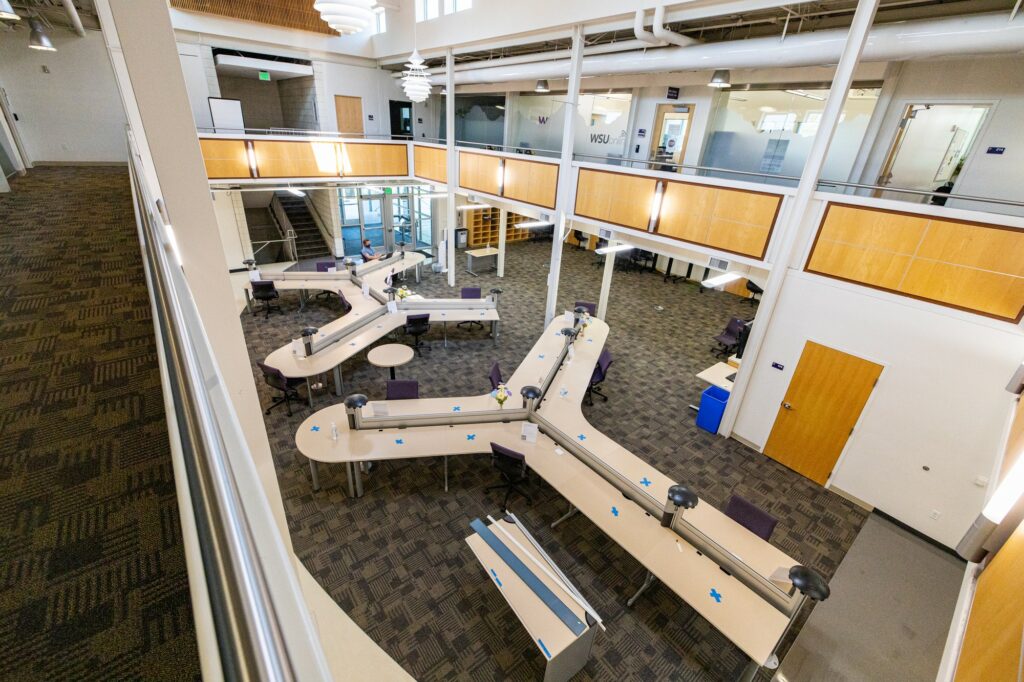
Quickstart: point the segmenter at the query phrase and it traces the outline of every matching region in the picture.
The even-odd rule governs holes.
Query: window
[[[444,0],[444,14],[450,14],[472,8],[472,0]]]
[[[386,11],[380,11],[375,13],[375,22],[372,34],[381,34],[387,32]]]
[[[781,112],[779,113],[764,113],[758,125],[758,130],[762,132],[791,131],[794,129],[797,114],[789,112]]]
[[[416,21],[419,22],[434,19],[439,16],[439,4],[440,0],[414,0],[415,4],[415,11]]]

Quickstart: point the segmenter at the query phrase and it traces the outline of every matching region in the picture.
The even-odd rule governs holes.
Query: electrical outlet
[[[932,519],[933,520],[938,520],[941,516],[941,512],[938,510],[932,510],[928,517]]]

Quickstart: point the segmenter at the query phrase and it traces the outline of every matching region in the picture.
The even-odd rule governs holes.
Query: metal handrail
[[[137,227],[154,316],[154,324],[167,381],[168,428],[174,432],[171,442],[180,448],[188,499],[194,516],[198,547],[223,678],[230,680],[266,680],[329,679],[323,653],[297,584],[282,586],[281,578],[294,575],[290,557],[276,534],[257,533],[240,491],[240,481],[259,480],[248,453],[231,460],[227,442],[245,443],[230,404],[180,264],[172,264],[167,250],[177,250],[161,203],[151,199],[145,183],[139,151],[129,131],[129,169]],[[247,487],[246,497],[252,505],[263,494]],[[229,419],[234,440],[226,436],[224,417]],[[214,395],[224,400],[219,411],[214,408]],[[241,462],[250,470],[239,471],[232,462]],[[271,575],[278,586],[272,590]]]

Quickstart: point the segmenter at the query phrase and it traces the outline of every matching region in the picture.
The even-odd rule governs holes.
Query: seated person
[[[364,239],[362,243],[361,255],[365,263],[382,258],[380,255],[376,254],[369,239]]]

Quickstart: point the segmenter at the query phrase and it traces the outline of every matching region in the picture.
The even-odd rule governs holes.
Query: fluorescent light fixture
[[[740,273],[736,272],[728,272],[709,278],[700,283],[701,287],[709,289],[725,285],[740,279],[744,276]]]
[[[633,246],[626,244],[616,244],[618,245],[602,247],[595,250],[595,253],[602,255],[609,253],[613,253],[623,251],[630,250],[634,248]]]
[[[715,70],[711,79],[707,85],[710,87],[722,89],[731,87],[730,76],[730,70]]]
[[[983,509],[982,514],[997,525],[1002,522],[1010,510],[1024,494],[1024,455],[1020,455],[1013,466],[1000,483]]]
[[[540,93],[545,93],[550,92],[548,81],[544,79],[538,79],[534,91]]]
[[[46,28],[40,20],[32,17],[29,21],[30,30],[29,43],[28,48],[44,51],[57,51],[46,31]]]
[[[650,210],[650,215],[648,227],[648,231],[652,232],[656,227],[662,206],[664,193],[664,182],[658,179],[656,186],[654,195],[652,199]]]
[[[501,105],[495,105],[495,107],[496,109],[504,111],[505,110],[505,106]]]
[[[291,188],[287,188],[287,191],[291,194],[297,197],[304,197],[306,196],[305,192],[302,191],[297,189]]]
[[[257,164],[256,156],[254,150],[250,142],[247,146],[246,151],[250,169],[254,177],[258,177]]]
[[[785,90],[786,93],[803,97],[818,101],[824,101],[825,97],[808,93],[802,90]]]
[[[549,227],[554,227],[553,223],[549,221],[537,220],[533,220],[529,221],[526,221],[514,224],[514,228],[527,229]]]
[[[9,1],[10,0],[0,0],[0,20],[17,21],[21,18],[13,9]]]
[[[505,180],[504,175],[505,165],[505,161],[502,157],[499,161],[499,165],[497,169],[497,186],[498,190],[497,193],[499,196],[503,196],[504,184]]]
[[[467,211],[481,209],[490,208],[490,206],[486,204],[466,204],[455,207],[457,211]]]

